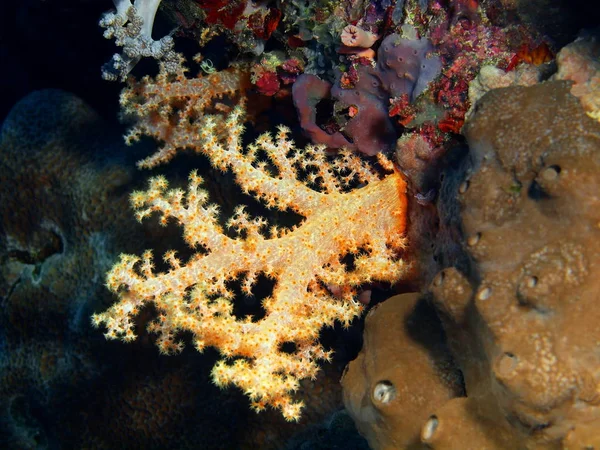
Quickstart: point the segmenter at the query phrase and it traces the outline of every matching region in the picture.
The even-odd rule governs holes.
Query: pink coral
[[[588,115],[600,121],[600,33],[596,32],[596,34],[588,33],[584,33],[576,40],[562,49],[557,56],[558,71],[554,78],[561,80],[570,80],[574,82],[570,92],[575,96],[579,98]]]
[[[376,34],[365,30],[353,25],[349,25],[344,28],[340,37],[343,44],[349,47],[356,47],[369,48],[374,45],[380,36]]]

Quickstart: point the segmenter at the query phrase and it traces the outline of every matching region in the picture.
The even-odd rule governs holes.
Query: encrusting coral
[[[298,420],[302,404],[291,399],[290,392],[298,388],[298,379],[314,376],[318,369],[316,360],[329,358],[331,354],[316,342],[320,329],[338,320],[346,325],[362,311],[361,305],[353,299],[354,287],[375,280],[394,282],[406,271],[406,265],[397,255],[404,245],[406,203],[405,182],[390,162],[381,155],[379,162],[390,174],[382,178],[360,158],[346,151],[329,161],[323,147],[295,148],[293,142],[287,139],[287,130],[281,127],[275,140],[265,134],[245,150],[241,144],[243,110],[238,106],[227,118],[222,128],[211,116],[205,117],[191,146],[208,157],[214,166],[222,171],[231,170],[242,190],[264,201],[267,206],[291,210],[305,218],[301,224],[291,229],[271,228],[269,237],[262,231],[268,223],[263,218],[250,218],[241,205],[227,224],[239,234],[230,238],[219,225],[217,205],[207,205],[207,194],[199,188],[203,180],[193,171],[188,190],[167,190],[166,180],[160,177],[152,179],[148,191],[132,193],[132,203],[140,220],[155,211],[161,213],[162,224],[173,218],[183,226],[185,241],[193,248],[202,248],[185,265],[170,251],[163,258],[172,267],[166,273],[155,273],[150,251],[140,258],[124,254],[108,275],[107,286],[120,296],[120,301],[105,312],[93,316],[93,323],[107,325],[107,338],[135,339],[132,319],[146,302],[153,302],[160,314],[149,328],[159,334],[158,345],[163,353],[179,351],[183,345],[175,336],[183,330],[192,332],[196,348],[201,351],[207,346],[218,347],[223,357],[212,370],[213,380],[218,385],[237,384],[250,397],[257,411],[268,405],[279,408],[288,420]],[[231,281],[238,280],[244,293],[249,296],[260,273],[277,281],[271,296],[263,300],[264,317],[257,320],[252,317],[236,318],[233,312]],[[295,344],[294,351],[282,352],[282,344]],[[352,269],[341,259],[354,254]],[[354,182],[367,184],[359,189],[350,189]],[[336,285],[336,297],[328,288]],[[269,162],[258,160],[265,153]]]

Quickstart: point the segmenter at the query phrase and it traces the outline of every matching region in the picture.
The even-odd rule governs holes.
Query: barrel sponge
[[[409,329],[425,317],[415,295],[390,298],[366,317],[363,349],[342,379],[345,405],[373,449],[424,448],[439,450],[530,448],[596,448],[600,434],[600,357],[596,348],[600,339],[598,298],[600,279],[600,124],[587,114],[578,98],[572,94],[570,81],[551,81],[527,87],[517,86],[492,90],[483,96],[463,130],[470,146],[453,166],[445,170],[437,209],[456,216],[445,226],[453,227],[458,246],[446,248],[463,252],[469,259],[457,258],[446,252],[440,260],[449,263],[434,277],[429,288],[430,302],[441,322],[444,333],[437,333],[439,349],[446,345],[464,381],[464,392],[441,389],[434,351],[427,345],[416,346],[415,335]],[[434,343],[436,334],[429,329],[426,334]],[[425,406],[415,402],[414,398],[425,400]]]
[[[17,399],[23,410],[31,407],[35,432],[42,436],[48,421],[36,414],[39,409],[64,412],[65,393],[61,386],[70,385],[73,392],[80,393],[86,389],[85,383],[96,378],[100,364],[90,348],[93,340],[85,311],[97,302],[109,302],[109,294],[101,283],[109,261],[116,257],[117,250],[134,242],[126,192],[119,188],[131,181],[131,172],[109,157],[123,150],[120,135],[82,100],[67,92],[53,89],[33,92],[16,104],[3,122],[0,134],[0,295],[4,304],[0,311],[0,341],[4,350],[0,355],[0,407],[3,411]],[[26,448],[19,433],[1,428],[0,441],[18,443],[13,448]],[[12,414],[12,421],[19,422],[21,416]]]

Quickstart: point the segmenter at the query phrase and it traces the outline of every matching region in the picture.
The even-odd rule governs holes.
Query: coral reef
[[[132,180],[132,172],[115,163],[102,160],[109,154],[118,154],[124,150],[121,138],[84,101],[61,90],[35,91],[15,105],[3,123],[0,134],[0,267],[0,402],[0,439],[12,448],[32,448],[36,441],[41,445],[50,441],[49,424],[62,419],[65,413],[50,417],[44,412],[71,396],[60,391],[60,386],[70,385],[74,393],[96,377],[102,365],[95,355],[91,330],[87,317],[96,305],[110,301],[100,281],[120,249],[131,248],[134,232],[131,227],[135,222],[126,214],[127,198],[121,188]]]
[[[105,122],[78,97],[59,90],[36,92],[15,106],[0,133],[0,382],[0,441],[8,448],[196,448],[199,442],[209,448],[367,448],[352,428],[350,415],[374,448],[591,448],[598,445],[598,364],[595,347],[598,204],[598,31],[588,31],[556,54],[556,40],[524,22],[526,3],[518,0],[355,0],[333,1],[115,0],[116,11],[105,14],[99,24],[121,49],[103,69],[103,78],[127,82],[120,99],[121,119],[130,126],[123,149],[114,124]],[[84,29],[96,33],[101,1],[88,0],[85,14],[74,14],[70,2],[50,7],[28,0],[7,5],[0,32],[19,46],[1,46],[8,105],[28,86],[61,86],[84,94],[109,117],[116,116],[116,82],[97,90],[98,67],[116,50],[87,39]],[[143,174],[129,170],[139,158],[138,167],[155,171],[149,187],[130,196],[138,219],[158,213],[158,219],[135,225],[126,211],[126,192],[136,188]],[[343,367],[358,351],[361,310],[377,305],[365,320],[364,348],[343,379],[345,412],[338,380]],[[88,320],[94,310],[94,324],[106,327],[106,336],[133,342],[129,346],[106,342]],[[426,285],[430,292],[398,296],[376,305],[391,292],[423,291]],[[55,53],[40,51],[40,41],[57,43]],[[303,145],[302,128],[311,140],[324,145]],[[249,396],[254,410],[273,409],[257,415],[245,406]],[[114,306],[104,281],[120,299]],[[125,252],[104,280],[119,251]],[[188,166],[197,166],[186,185]],[[176,359],[162,355],[182,351]],[[220,389],[230,383],[241,389]]]
[[[472,166],[458,191],[466,249],[473,261],[473,272],[462,274],[454,269],[444,270],[433,282],[434,301],[443,313],[452,348],[465,377],[468,399],[435,413],[438,428],[445,422],[443,434],[433,429],[425,441],[435,448],[451,448],[449,441],[458,437],[452,429],[460,422],[472,429],[479,429],[480,440],[487,440],[492,448],[544,446],[550,448],[568,447],[566,440],[578,441],[577,449],[585,446],[583,429],[598,421],[598,358],[594,349],[597,338],[595,305],[598,291],[598,210],[600,126],[584,114],[579,100],[570,94],[568,82],[548,82],[537,85],[494,90],[483,97],[472,120],[464,128],[470,145]],[[467,417],[455,408],[471,412]]]
[[[151,317],[151,311],[142,312],[138,325],[139,337],[133,345],[109,347],[103,337],[92,326],[88,317],[94,309],[110,306],[114,296],[104,287],[105,274],[121,251],[140,252],[151,245],[174,246],[180,241],[177,227],[159,227],[147,220],[144,226],[137,225],[129,210],[127,192],[136,186],[134,161],[149,150],[147,146],[125,147],[119,127],[105,121],[78,97],[57,89],[34,92],[17,104],[3,124],[0,142],[0,194],[3,200],[0,210],[0,339],[3,348],[0,357],[0,440],[5,448],[26,449],[77,447],[103,449],[124,448],[196,448],[200,440],[211,449],[282,448],[288,438],[308,425],[319,422],[341,407],[339,379],[344,363],[336,360],[317,374],[316,380],[301,380],[298,392],[306,405],[300,423],[286,423],[280,414],[258,415],[238,406],[246,401],[242,394],[210,385],[210,370],[216,359],[210,351],[201,357],[192,349],[176,358],[165,358],[156,352],[152,339],[143,328]],[[229,423],[243,424],[233,429]],[[206,170],[207,181],[213,176]]]
[[[541,75],[540,70],[535,65],[524,64],[519,66],[516,70],[506,71],[494,66],[483,66],[478,74],[469,84],[468,92],[470,107],[465,116],[466,121],[470,118],[479,100],[488,92],[494,89],[518,85],[519,86],[530,86],[536,84],[541,81]]]
[[[509,21],[495,10],[496,4],[492,2],[481,3],[472,1],[426,2],[385,2],[356,7],[353,11],[355,19],[342,29],[338,38],[342,45],[337,48],[340,64],[325,73],[311,70],[307,63],[305,74],[299,77],[293,87],[293,98],[303,128],[311,140],[335,148],[346,147],[369,155],[394,149],[394,142],[401,142],[411,146],[428,146],[430,154],[439,158],[456,143],[467,113],[477,99],[490,88],[512,83],[532,84],[542,78],[541,69],[532,67],[551,61],[553,54],[547,42],[532,29],[517,21]],[[424,201],[436,193],[418,179],[421,186],[417,190]],[[473,85],[469,95],[469,83],[478,76],[482,67],[488,67]],[[530,65],[526,68],[519,67],[524,62]],[[502,77],[500,71],[509,72]]]
[[[431,87],[437,106],[442,109],[443,116],[438,120],[439,128],[446,132],[459,133],[469,106],[468,90],[470,81],[476,77],[482,67],[493,66],[507,71],[512,64],[516,64],[519,52],[536,45],[542,40],[536,33],[518,21],[508,24],[499,24],[489,18],[493,16],[491,4],[486,8],[480,5],[473,8],[468,6],[470,1],[449,2],[459,8],[443,8],[438,1],[431,6],[432,16],[427,25],[431,41],[438,52],[443,64],[442,76]]]
[[[372,155],[392,148],[397,135],[388,113],[390,99],[406,95],[413,100],[425,90],[430,82],[438,75],[441,68],[439,59],[432,54],[433,48],[427,39],[404,39],[393,33],[383,40],[377,54],[377,63],[374,68],[369,64],[357,64],[352,82],[343,83],[343,78],[332,85],[313,75],[304,75],[299,78],[293,88],[294,101],[303,125],[310,135],[314,142],[337,147],[344,147],[357,150],[367,155]],[[347,139],[339,130],[331,135],[313,131],[319,126],[310,120],[316,114],[306,108],[315,109],[317,101],[330,96],[335,99],[340,109],[349,108],[355,109],[350,118],[343,126]],[[316,96],[315,92],[320,93],[321,97]]]

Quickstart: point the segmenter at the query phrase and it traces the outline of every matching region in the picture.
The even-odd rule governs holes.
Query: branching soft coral
[[[193,148],[207,156],[216,168],[232,171],[240,188],[272,207],[292,210],[305,219],[292,229],[267,228],[267,221],[262,218],[251,218],[241,205],[226,224],[237,232],[237,237],[229,237],[219,225],[217,205],[207,203],[207,192],[201,189],[202,179],[193,171],[187,191],[168,189],[164,177],[153,178],[147,191],[132,193],[132,203],[140,220],[158,211],[164,224],[173,218],[182,225],[187,245],[200,250],[185,264],[171,251],[163,257],[170,266],[169,272],[155,273],[150,251],[140,258],[124,254],[108,275],[107,286],[119,296],[119,302],[106,311],[93,317],[94,325],[106,325],[108,338],[135,339],[132,320],[145,303],[153,302],[160,314],[149,328],[159,334],[158,345],[163,353],[173,353],[184,346],[175,336],[182,331],[191,331],[196,349],[201,351],[207,346],[218,347],[223,358],[212,370],[213,381],[220,386],[236,384],[249,396],[256,411],[268,405],[280,409],[287,420],[298,420],[303,403],[292,400],[291,393],[299,387],[299,379],[316,376],[318,359],[329,359],[330,355],[317,341],[320,329],[339,321],[346,325],[361,312],[361,306],[354,298],[355,288],[363,283],[377,280],[395,282],[406,273],[407,266],[397,255],[403,249],[406,209],[405,183],[389,161],[380,155],[379,163],[389,174],[381,177],[375,169],[353,154],[344,151],[335,158],[327,157],[323,147],[310,146],[298,150],[287,137],[288,129],[280,128],[275,138],[266,134],[244,149],[241,142],[243,110],[237,107],[223,123],[210,116],[204,117]],[[245,294],[250,295],[257,278],[261,274],[276,280],[272,295],[263,300],[264,318],[234,317],[230,282],[237,280]],[[294,343],[294,351],[282,351],[283,343]],[[341,286],[333,296],[326,286]],[[353,254],[353,263],[350,267],[343,258]],[[351,189],[357,183],[365,184],[363,188]]]
[[[176,67],[177,54],[173,50],[174,43],[170,34],[158,40],[154,40],[151,36],[155,15],[162,0],[134,0],[133,4],[130,0],[113,0],[116,10],[104,14],[99,24],[103,28],[105,28],[104,37],[110,39],[114,38],[116,45],[123,47],[123,52],[119,54],[114,54],[110,62],[105,65],[102,70],[102,78],[114,81],[118,79],[125,80],[128,74],[142,57],[151,57],[164,62],[170,67]],[[171,60],[175,62],[175,66],[170,65]]]
[[[160,143],[159,148],[154,154],[138,162],[138,168],[151,168],[171,160],[179,150],[193,147],[198,141],[199,122],[203,119],[207,109],[231,109],[220,102],[224,97],[230,97],[242,90],[244,75],[240,70],[230,69],[192,77],[185,76],[188,70],[183,63],[183,57],[176,53],[177,63],[168,68],[163,62],[159,62],[159,73],[155,78],[145,77],[138,81],[130,78],[128,87],[121,92],[120,102],[124,116],[134,118],[135,122],[124,138],[129,145],[144,135],[151,136]],[[214,120],[223,123],[222,116],[215,116]]]

